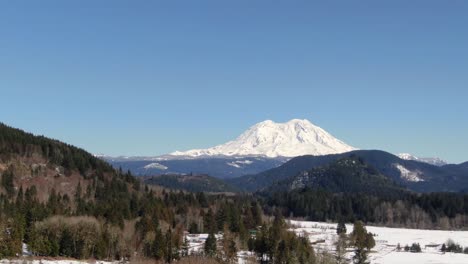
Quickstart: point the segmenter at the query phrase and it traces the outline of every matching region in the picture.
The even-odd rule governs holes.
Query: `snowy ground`
[[[450,239],[464,247],[468,247],[468,231],[448,231],[393,228],[366,226],[367,230],[375,235],[376,246],[370,256],[371,264],[468,264],[468,254],[441,253],[440,250],[441,245]],[[307,235],[312,243],[316,251],[325,251],[333,253],[334,249],[334,243],[337,239],[336,230],[337,223],[331,223],[300,221],[287,221],[293,231],[300,235]],[[91,262],[71,260],[30,260],[26,259],[10,260],[0,260],[0,264],[85,264],[89,263],[104,264],[116,264],[119,262],[109,262],[99,261]],[[187,237],[190,254],[202,252],[208,234],[189,234]],[[411,253],[403,251],[397,251],[396,249],[398,242],[402,247],[415,243],[419,243],[423,253]],[[239,260],[239,264],[243,264],[245,258],[253,253],[242,251],[238,253]],[[346,225],[348,234],[352,231],[353,225]],[[352,249],[349,249],[348,256],[351,264]],[[222,235],[217,233],[216,237],[218,241],[222,239]],[[25,247],[23,253],[29,253]]]
[[[89,263],[98,264],[117,264],[120,262],[114,261],[115,262],[97,261],[89,261],[67,260],[39,259],[35,259],[31,258],[32,254],[29,250],[27,245],[23,242],[22,249],[22,254],[24,258],[20,259],[6,260],[8,259],[0,259],[0,264],[91,264]]]
[[[0,264],[93,264],[116,264],[120,262],[115,262],[95,261],[89,261],[91,262],[72,260],[31,260],[25,259],[9,260],[3,259],[5,260],[0,260]]]
[[[440,250],[441,245],[450,239],[464,247],[468,247],[468,231],[449,231],[431,230],[411,229],[391,228],[367,226],[367,230],[375,235],[376,246],[370,256],[371,263],[380,264],[408,263],[415,264],[464,264],[468,263],[468,254],[441,253]],[[336,229],[337,223],[329,223],[298,221],[288,221],[294,231],[299,234],[304,234],[308,236],[312,243],[317,243],[313,246],[317,250],[321,250],[334,251],[333,243],[337,240]],[[402,247],[415,243],[419,243],[422,249],[422,253],[397,252],[396,247],[399,242]],[[349,234],[352,230],[352,225],[346,225]],[[350,258],[353,253],[348,253]]]
[[[204,243],[208,236],[208,234],[189,234],[186,236],[189,247],[189,254],[193,254],[202,253],[204,250]],[[238,257],[238,264],[242,264],[246,263],[245,259],[246,259],[254,254],[253,252],[243,251],[239,251],[237,255]],[[222,234],[216,234],[215,236],[217,240],[218,241],[222,240]]]
[[[204,251],[204,243],[208,236],[208,234],[189,234],[186,236],[189,247],[189,254],[200,253]],[[221,234],[216,234],[215,236],[217,241],[219,241],[223,238]]]

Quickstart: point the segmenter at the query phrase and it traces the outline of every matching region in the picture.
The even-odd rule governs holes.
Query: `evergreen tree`
[[[167,263],[171,263],[174,258],[173,253],[173,242],[172,233],[172,229],[169,229],[166,233],[166,240],[165,238],[166,246],[166,250],[165,254],[166,260]]]
[[[255,249],[255,239],[252,237],[251,236],[248,240],[247,244],[249,252],[250,251],[254,251]]]
[[[342,234],[346,234],[347,232],[346,226],[343,220],[340,220],[338,223],[337,227],[336,231],[337,229],[337,233],[338,235]]]
[[[158,229],[156,232],[155,238],[153,242],[152,249],[152,254],[155,259],[158,260],[162,259],[165,255],[164,244],[165,246],[165,238],[162,233],[160,229],[158,227]]]
[[[199,232],[197,223],[193,222],[192,221],[189,227],[189,233],[194,234],[198,234]]]
[[[226,210],[224,208],[220,208],[217,212],[216,217],[216,230],[223,230],[224,225],[227,219],[227,217]]]
[[[357,264],[366,264],[370,263],[368,260],[368,254],[371,248],[375,247],[375,242],[373,237],[371,233],[368,233],[364,226],[364,224],[360,221],[355,222],[353,231],[351,235],[352,244],[355,248],[355,255],[353,258],[353,262]]]
[[[410,246],[410,251],[414,253],[419,253],[421,252],[421,248],[419,243],[413,243],[411,247]]]
[[[1,176],[1,183],[4,188],[6,191],[9,198],[15,197],[14,196],[15,192],[13,179],[14,179],[13,169],[10,167],[9,169],[4,172],[3,173]]]
[[[275,259],[275,263],[289,263],[290,254],[289,249],[287,245],[285,240],[281,240],[278,245],[277,253]]]
[[[213,232],[210,232],[205,242],[204,249],[205,254],[212,257],[216,255],[217,247],[217,243],[216,238]]]
[[[211,208],[210,208],[206,214],[204,216],[203,220],[204,232],[210,233],[211,232],[215,232],[216,230],[216,225],[213,212]]]
[[[68,228],[65,228],[62,233],[60,240],[59,247],[59,253],[61,256],[70,257],[77,255],[74,249],[74,244],[72,235]]]

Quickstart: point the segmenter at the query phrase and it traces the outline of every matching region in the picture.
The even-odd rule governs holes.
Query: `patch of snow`
[[[407,181],[413,182],[417,182],[424,181],[421,177],[421,172],[417,171],[413,171],[409,170],[402,165],[400,164],[393,164],[393,166],[399,170],[401,178]]]
[[[151,163],[143,167],[146,169],[154,169],[167,170],[168,168],[168,167],[159,163]]]
[[[432,165],[439,166],[447,165],[448,163],[448,162],[442,159],[435,157],[430,157],[420,158],[415,156],[408,153],[401,153],[396,155],[403,160],[410,160],[417,161],[430,164]]]
[[[232,166],[238,168],[242,168],[242,165],[249,165],[253,163],[253,161],[249,160],[237,160],[239,161],[235,161],[226,163],[227,165]]]
[[[32,252],[29,249],[27,244],[23,243],[22,244],[22,256],[32,256]]]
[[[189,255],[201,253],[204,251],[204,244],[207,238],[208,238],[208,234],[187,234],[186,237],[188,244],[189,249],[188,250]],[[221,241],[223,236],[221,235],[223,234],[215,234],[215,235],[217,242]]]
[[[324,155],[348,152],[356,149],[337,139],[321,128],[306,120],[293,119],[285,123],[276,123],[270,120],[264,121],[253,126],[246,131],[233,141],[207,149],[196,149],[182,152],[178,151],[169,154],[176,156],[189,156],[193,157],[214,156],[264,156],[272,158],[279,157],[294,157],[304,155]]]
[[[238,164],[234,162],[230,162],[226,163],[227,165],[238,168],[240,168],[242,167]]]
[[[249,165],[253,163],[253,161],[249,160],[239,160],[241,161],[236,161],[236,163],[240,164]]]
[[[54,260],[36,259],[32,260],[28,259],[14,259],[10,260],[6,259],[0,259],[0,264],[91,264],[89,263],[97,264],[115,264],[126,263],[124,262],[120,262],[116,261],[112,262],[106,261],[96,261],[90,262],[86,261],[74,260]]]

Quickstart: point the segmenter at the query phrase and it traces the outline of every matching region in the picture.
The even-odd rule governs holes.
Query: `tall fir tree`
[[[205,242],[204,249],[205,254],[208,256],[213,257],[216,255],[217,249],[217,241],[215,236],[213,232],[210,232]]]

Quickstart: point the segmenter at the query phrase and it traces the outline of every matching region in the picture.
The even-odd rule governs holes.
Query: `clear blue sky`
[[[294,118],[306,118],[353,146],[365,149],[381,149],[396,153],[408,152],[421,156],[439,156],[452,162],[468,161],[468,1],[320,1],[181,1],[0,1],[0,121],[36,133],[59,139],[84,148],[91,152],[115,155],[156,155],[178,150],[207,147],[233,139],[250,126],[265,119],[281,122]]]

